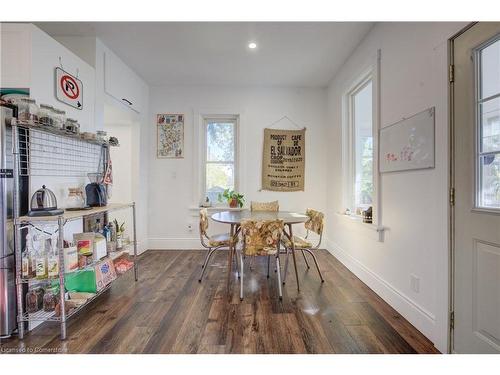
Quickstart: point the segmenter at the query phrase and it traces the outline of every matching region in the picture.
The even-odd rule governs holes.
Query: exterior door
[[[453,103],[453,172],[452,187],[454,191],[453,224],[452,231],[454,255],[454,316],[453,351],[459,353],[500,353],[500,23],[477,23],[452,41],[453,73],[451,90]]]

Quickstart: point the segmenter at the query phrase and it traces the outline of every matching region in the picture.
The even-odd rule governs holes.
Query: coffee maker
[[[89,173],[88,176],[91,183],[87,184],[85,189],[87,205],[93,207],[99,207],[107,205],[107,196],[106,189],[103,183],[102,184],[103,178],[102,180],[103,175],[100,173]]]

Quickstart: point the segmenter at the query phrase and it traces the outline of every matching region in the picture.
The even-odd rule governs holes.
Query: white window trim
[[[372,117],[373,151],[373,195],[372,199],[373,219],[373,223],[377,229],[383,228],[380,200],[381,189],[380,188],[379,153],[380,106],[380,69],[381,53],[379,49],[376,56],[368,67],[366,67],[352,80],[353,84],[347,87],[343,94],[342,113],[342,143],[343,189],[343,210],[350,208],[352,217],[356,217],[354,204],[354,175],[355,161],[352,128],[352,119],[350,118],[352,102],[351,98],[353,94],[361,89],[371,78],[372,84],[372,109],[373,113]]]
[[[481,60],[480,55],[481,51],[500,40],[500,35],[497,35],[483,43],[475,48],[472,52],[474,68],[474,116],[475,120],[474,129],[474,173],[475,179],[473,197],[474,206],[472,211],[485,212],[496,214],[500,214],[500,208],[484,206],[481,201],[481,176],[480,159],[482,155],[489,154],[481,151],[481,141],[482,123],[481,114],[479,110],[479,103],[492,98],[482,98],[480,101],[481,79]],[[498,154],[498,152],[490,152],[490,154]]]
[[[199,181],[199,201],[200,203],[204,201],[206,197],[206,174],[207,154],[206,149],[207,145],[206,128],[208,121],[213,120],[227,120],[235,123],[234,155],[233,166],[234,164],[234,190],[239,192],[240,184],[240,146],[239,142],[240,138],[240,116],[233,114],[200,114],[200,133],[201,137],[200,148],[200,160],[199,169],[201,174]],[[222,206],[225,204],[217,201],[212,203],[213,206]]]

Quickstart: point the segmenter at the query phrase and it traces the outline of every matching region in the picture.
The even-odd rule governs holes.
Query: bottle
[[[110,232],[110,241],[115,242],[116,242],[116,231],[115,224],[112,222],[111,221],[108,225]]]
[[[26,279],[33,277],[33,273],[34,269],[33,270],[32,253],[32,243],[31,234],[28,230],[28,234],[26,236],[26,248],[22,255],[22,277]]]
[[[48,270],[47,273],[49,278],[52,277],[57,277],[59,274],[59,270],[58,265],[59,267],[58,256],[58,235],[54,234],[51,239],[51,250],[48,254],[47,259],[47,266]]]
[[[36,254],[36,278],[39,279],[46,279],[48,275],[47,270],[47,249],[50,249],[50,241],[51,240],[47,239],[44,242],[42,239],[42,245]]]
[[[27,249],[23,252],[22,257],[22,278],[26,279],[31,277],[30,267],[31,267],[28,250]]]
[[[106,242],[110,242],[111,240],[111,233],[110,229],[108,225],[105,225],[103,229],[102,233],[106,240]]]
[[[97,233],[101,233],[101,226],[100,219],[96,219],[95,225],[94,228],[94,232]]]

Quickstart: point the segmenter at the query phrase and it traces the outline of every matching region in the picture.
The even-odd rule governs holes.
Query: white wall
[[[136,203],[138,252],[144,252],[148,247],[147,229],[149,220],[148,209],[148,153],[150,148],[148,131],[150,127],[148,107],[149,97],[149,86],[134,73],[139,84],[140,94],[143,104],[141,113],[137,113],[124,106],[123,104],[107,94],[104,90],[104,54],[110,49],[102,43],[99,39],[96,39],[95,63],[96,73],[96,100],[95,121],[99,128],[103,127],[106,120],[106,114],[110,112],[104,109],[115,108],[116,111],[127,113],[128,117],[133,124],[134,138],[131,151],[133,156],[130,168],[132,183],[132,198]],[[120,163],[120,159],[115,159],[112,164]],[[132,223],[130,220],[127,227],[132,228]]]
[[[376,292],[433,341],[436,347],[443,352],[447,352],[448,292],[448,208],[447,204],[448,168],[447,63],[447,39],[466,25],[459,23],[382,23],[376,25],[347,61],[331,82],[328,89],[328,139],[331,146],[328,150],[328,211],[327,234],[329,249],[345,264]],[[336,214],[342,210],[342,137],[342,97],[350,84],[374,59],[378,49],[381,49],[381,127],[386,126],[432,106],[436,106],[436,169],[385,174],[381,175],[381,201],[382,225],[388,227],[384,242],[379,242],[362,224],[353,222]],[[420,292],[416,293],[410,287],[410,274],[420,277]]]
[[[139,124],[135,122],[135,117],[131,111],[126,109],[120,110],[114,107],[106,105],[104,115],[104,130],[118,138],[120,143],[120,147],[111,147],[110,152],[111,158],[113,162],[113,182],[111,198],[109,199],[109,203],[115,203],[130,202],[134,200],[133,188],[134,182],[133,164],[139,157],[138,143],[140,142],[139,133]],[[125,222],[125,237],[133,238],[132,231],[132,218],[130,210],[121,210],[112,212],[108,215],[110,220],[116,219],[119,222]]]
[[[325,89],[302,89],[219,87],[185,87],[151,87],[150,113],[148,127],[150,140],[147,151],[149,156],[149,240],[150,248],[199,248],[197,209],[189,210],[191,206],[197,207],[201,198],[198,194],[198,145],[199,114],[240,114],[240,190],[245,195],[248,204],[252,200],[279,200],[281,209],[305,212],[306,207],[312,207],[322,210],[326,208],[326,155],[325,124],[326,118]],[[260,192],[263,129],[284,115],[288,116],[296,122],[307,127],[306,136],[306,153],[305,192],[280,193],[276,192]],[[181,159],[156,159],[156,117],[157,113],[182,113],[186,114],[185,133],[185,157]],[[210,233],[228,231],[227,227],[217,226],[212,222],[209,229]],[[281,128],[294,128],[285,121],[279,124]],[[188,223],[193,224],[194,230],[190,232],[187,228]]]

